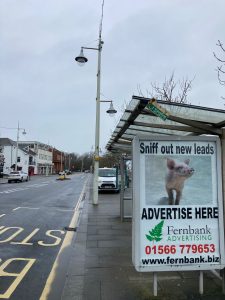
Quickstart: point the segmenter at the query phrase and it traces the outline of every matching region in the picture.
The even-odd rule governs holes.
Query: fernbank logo
[[[161,222],[156,225],[153,229],[149,231],[149,235],[146,234],[146,238],[150,241],[154,241],[158,242],[162,240],[162,229],[164,224],[164,220],[161,221]]]

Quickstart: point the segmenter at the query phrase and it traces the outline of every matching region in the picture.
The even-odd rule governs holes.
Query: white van
[[[120,188],[119,187],[118,179],[117,170],[116,168],[99,168],[98,179],[98,190],[101,191],[108,191],[112,190],[113,191],[119,192]]]

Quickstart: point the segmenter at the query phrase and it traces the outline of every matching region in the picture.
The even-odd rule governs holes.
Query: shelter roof
[[[166,112],[166,119],[164,120],[153,113],[149,108],[149,102],[156,100],[135,96],[133,96],[130,102],[125,110],[112,135],[106,146],[106,150],[113,151],[120,150],[129,152],[131,149],[131,142],[135,135],[171,135],[176,136],[199,135],[207,134],[208,135],[222,135],[222,128],[225,127],[225,110],[218,109],[179,103],[157,100],[157,104]]]

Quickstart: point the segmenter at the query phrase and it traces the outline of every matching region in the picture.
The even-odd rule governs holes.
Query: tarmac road
[[[58,253],[68,231],[67,230],[75,213],[77,206],[82,199],[84,192],[85,186],[89,178],[88,174],[78,173],[69,177],[72,179],[62,181],[56,180],[57,176],[41,177],[34,177],[28,182],[5,184],[0,184],[0,298],[5,299],[34,299],[46,298],[42,293]]]

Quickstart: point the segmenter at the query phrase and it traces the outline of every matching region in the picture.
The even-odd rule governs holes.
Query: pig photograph
[[[174,205],[179,205],[182,195],[182,191],[184,187],[185,180],[192,176],[194,172],[193,168],[189,166],[190,159],[183,160],[185,161],[183,162],[178,162],[173,159],[169,158],[167,158],[167,164],[168,172],[166,176],[165,182],[166,190],[168,194],[168,204],[171,205],[176,204]],[[174,199],[174,193],[176,193],[176,197]]]
[[[190,155],[188,156],[184,155],[180,156],[176,155],[165,157],[167,156],[160,156],[146,155],[145,160],[145,203],[148,205],[207,205],[212,204],[213,194],[216,191],[212,189],[213,184],[212,171],[211,173],[212,164],[210,156],[200,156]]]

